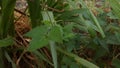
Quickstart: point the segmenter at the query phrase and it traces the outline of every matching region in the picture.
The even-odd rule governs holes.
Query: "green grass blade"
[[[62,53],[74,59],[78,64],[82,64],[84,66],[88,68],[99,68],[99,67],[92,63],[82,58],[81,58],[78,56],[72,53],[68,52],[64,50],[59,47],[57,47],[57,50]]]
[[[57,57],[56,46],[54,41],[50,41],[50,45],[52,56],[54,64],[54,68],[58,68],[57,63]]]
[[[10,37],[0,40],[0,47],[4,47],[9,46],[14,44],[14,40]]]
[[[41,13],[40,0],[27,0],[28,4],[29,11],[31,20],[32,27],[34,27],[40,25],[41,17]]]
[[[108,0],[110,1],[110,6],[112,7],[112,11],[120,20],[120,5],[118,0]]]
[[[47,59],[46,58],[45,56],[40,53],[40,52],[36,50],[37,51],[33,51],[33,52],[37,57],[38,55],[38,58],[43,60],[52,66],[54,65]]]
[[[50,35],[50,38],[52,36],[52,39],[49,40],[51,41],[49,42],[51,50],[53,62],[54,64],[54,68],[57,68],[57,54],[55,45],[56,38],[58,40],[60,39],[56,37],[55,38],[53,37],[55,36]],[[56,24],[54,18],[53,12],[47,11],[46,11],[42,12],[42,14],[44,23],[45,21],[49,21],[51,25],[48,27],[54,27]],[[53,30],[50,31],[52,35],[53,34],[55,33],[53,32],[51,32]],[[55,39],[54,41],[53,39],[54,39]]]
[[[0,23],[0,37],[4,38],[8,35],[7,34],[12,33],[14,32],[10,30],[13,30],[14,26],[13,23],[14,19],[13,21],[14,17],[13,16],[14,8],[16,1],[17,0],[6,0],[2,1],[2,10],[1,8],[2,12],[2,15]]]
[[[87,8],[88,10],[89,15],[90,13],[91,18],[99,30],[99,31],[103,38],[105,37],[105,35],[97,19],[92,12],[87,6],[84,2],[83,0],[80,0],[80,2],[83,8]]]
[[[5,54],[6,59],[7,57],[8,63],[9,61],[12,65],[12,68],[17,68],[16,65],[10,57],[6,51]]]

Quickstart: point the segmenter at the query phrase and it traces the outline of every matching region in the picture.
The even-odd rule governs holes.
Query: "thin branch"
[[[30,16],[21,11],[15,8],[14,9],[15,11],[25,16],[29,16],[28,17]]]

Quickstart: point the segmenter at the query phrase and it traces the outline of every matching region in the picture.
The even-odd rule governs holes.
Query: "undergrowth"
[[[24,12],[20,10],[15,8],[16,0],[0,0],[0,68],[120,68],[120,52],[119,54],[120,48],[120,15],[120,7],[119,0],[100,0],[102,1],[96,0],[26,0],[27,5],[25,10]],[[17,18],[15,12],[19,13],[19,14]],[[18,23],[18,21],[20,22],[24,19],[23,23]]]

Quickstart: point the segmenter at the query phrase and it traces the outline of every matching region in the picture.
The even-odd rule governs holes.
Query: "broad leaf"
[[[51,50],[52,58],[53,58],[54,68],[57,68],[58,67],[57,62],[57,55],[55,42],[61,42],[62,41],[61,30],[60,26],[56,26],[56,24],[54,18],[53,12],[48,11],[44,11],[43,13],[42,11],[43,21],[48,21],[49,28],[51,28],[48,34],[49,42]],[[47,23],[45,22],[44,22],[45,24]]]
[[[48,38],[46,37],[47,35],[48,30],[47,26],[41,26],[37,27],[32,30],[26,34],[24,35],[29,37],[33,38],[32,39],[30,43],[30,46],[28,48],[29,51],[33,51],[39,48],[41,48],[47,45],[48,43]]]
[[[39,38],[41,39],[32,39],[32,41],[31,41],[29,46],[28,49],[30,51],[35,51],[35,50],[43,47],[47,45],[48,43],[48,39],[44,37]]]
[[[39,39],[45,35],[46,34],[47,34],[49,28],[46,26],[39,26],[33,29],[24,35],[30,37],[34,39],[37,39],[35,38]]]
[[[49,39],[54,41],[57,42],[62,42],[63,38],[63,34],[62,29],[60,26],[53,26],[50,31],[48,35]]]

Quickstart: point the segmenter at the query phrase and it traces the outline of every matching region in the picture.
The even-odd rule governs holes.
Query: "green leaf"
[[[78,64],[82,64],[84,66],[88,68],[99,68],[99,67],[92,63],[76,55],[72,53],[68,52],[64,50],[59,47],[57,47],[57,50],[62,53],[74,59]]]
[[[47,36],[48,28],[47,26],[41,26],[37,27],[33,29],[29,32],[26,34],[24,35],[32,38],[31,42],[30,40],[30,46],[28,48],[29,51],[33,51],[39,48],[41,48],[47,45],[48,44],[48,40]]]
[[[32,29],[32,30],[25,34],[25,36],[31,37],[31,38],[35,39],[39,39],[45,35],[46,35],[49,29],[48,27],[44,25],[45,26],[39,26],[35,28]]]
[[[118,19],[118,17],[117,17],[111,12],[110,12],[106,15],[108,15],[110,19]]]
[[[68,33],[74,32],[72,30],[74,25],[76,24],[71,23],[66,25],[63,27],[64,32],[70,32]]]
[[[120,60],[119,59],[115,59],[112,61],[112,65],[116,68],[120,68]]]
[[[61,68],[68,68],[68,66],[64,65],[62,65]]]
[[[117,39],[117,41],[119,41],[120,43],[120,33],[116,32],[115,31],[115,35]]]
[[[5,52],[5,57],[7,58],[8,62],[10,62],[12,64],[12,68],[17,68],[15,63],[14,62],[8,54],[9,53]]]
[[[73,50],[74,48],[75,50],[75,42],[70,40],[71,42],[68,41],[69,43],[65,45],[67,46],[66,49],[68,52],[72,52]]]
[[[63,36],[62,28],[61,27],[57,25],[58,26],[53,26],[50,31],[48,35],[49,39],[56,42],[62,42]]]
[[[119,14],[120,10],[120,5],[118,0],[110,0],[110,6],[112,7],[112,11],[114,15],[115,14],[120,20],[120,12]]]
[[[56,46],[54,41],[50,41],[49,43],[50,45],[52,55],[54,66],[54,68],[58,68],[57,57]]]
[[[39,60],[43,60],[52,66],[53,66],[53,65],[49,59],[45,57],[47,56],[43,54],[37,50],[36,50],[33,52]]]
[[[67,57],[68,56],[63,56],[62,60],[62,64],[70,67],[71,68],[79,68],[78,64],[75,63],[77,62],[74,62],[73,58]],[[67,67],[66,66],[66,68],[67,68]]]
[[[40,0],[27,0],[29,11],[31,20],[32,24],[31,22],[33,28],[34,27],[35,27],[41,24],[40,22],[42,18],[41,13],[41,11]]]
[[[79,30],[84,32],[88,32],[87,28],[85,27],[87,26],[81,25],[76,24],[75,27],[79,29]]]
[[[95,37],[96,35],[95,29],[96,31],[97,29],[97,27],[93,25],[90,21],[85,21],[86,27],[87,28],[89,33],[90,33],[91,37]]]
[[[76,1],[71,0],[67,0],[68,4],[70,5],[71,9],[77,9],[78,7]]]
[[[79,19],[79,14],[82,14],[86,12],[86,9],[74,9],[74,10],[65,11],[63,13],[61,13],[60,17],[57,18],[62,19],[63,21],[73,21],[73,19],[75,19],[78,18]],[[74,21],[75,21],[75,20]]]
[[[75,24],[71,23],[69,24],[68,24],[63,27],[64,34],[63,38],[64,36],[64,40],[68,41],[67,40],[74,37],[75,35],[73,31],[73,26],[74,28]]]
[[[83,8],[89,9],[87,11],[87,12],[90,18],[94,23],[98,29],[103,38],[105,37],[105,35],[99,23],[99,22],[92,12],[84,2],[83,0],[80,0],[80,2]]]
[[[62,42],[62,33],[61,35],[62,31],[61,33],[62,30],[60,26],[56,25],[54,18],[53,12],[48,11],[44,11],[43,13],[42,11],[43,21],[47,21],[48,21],[48,25],[50,25],[50,29],[51,28],[48,34],[49,42],[51,50],[53,62],[54,64],[54,68],[55,68],[59,67],[57,65],[57,54],[55,44],[55,42]],[[45,22],[45,23],[46,23],[47,22]]]
[[[14,18],[13,14],[14,10],[14,8],[16,0],[5,0],[3,1],[2,2],[2,9],[1,9],[2,11],[2,15],[0,23],[0,36],[1,38],[5,38],[8,34],[12,34],[13,36],[14,30],[14,25],[13,27]]]
[[[70,68],[79,68],[79,66],[75,63],[72,62],[71,66],[70,64]]]
[[[120,45],[120,43],[118,39],[117,39],[115,35],[111,35],[107,37],[107,41],[106,42],[107,44]]]
[[[14,40],[10,37],[6,38],[2,40],[0,40],[0,47],[4,47],[9,46],[14,44]]]
[[[42,11],[43,21],[51,21],[49,22],[54,23],[55,22],[53,12],[49,11]]]
[[[43,47],[47,45],[48,43],[48,39],[44,37],[41,37],[41,39],[32,39],[28,48],[28,51],[35,51],[35,50]]]
[[[62,58],[61,62],[66,65],[70,65],[73,61],[73,59],[64,55]]]
[[[56,25],[56,21],[55,23],[53,12],[49,11],[42,11],[43,23],[51,27],[52,26]]]
[[[108,53],[109,51],[109,50],[108,46],[106,42],[106,40],[98,40],[100,45],[102,46],[100,47],[103,47]]]
[[[108,24],[105,29],[105,31],[119,31],[120,29],[118,25],[115,25],[115,23],[110,23],[112,24]]]
[[[95,60],[98,59],[106,54],[107,52],[104,48],[100,47],[96,50],[96,52],[94,58]]]

